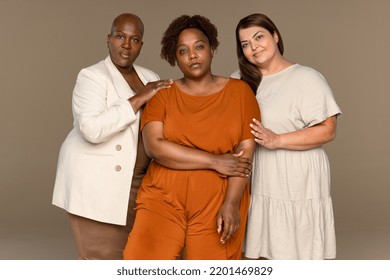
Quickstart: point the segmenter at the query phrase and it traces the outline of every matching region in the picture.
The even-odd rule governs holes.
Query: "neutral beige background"
[[[158,72],[162,78],[178,78],[178,72],[159,57],[161,35],[171,20],[182,14],[201,14],[209,17],[219,30],[221,44],[214,62],[214,73],[229,75],[237,66],[235,53],[234,30],[239,19],[253,12],[261,12],[270,16],[278,26],[284,38],[286,57],[301,64],[314,67],[326,77],[344,114],[339,120],[337,140],[326,146],[331,162],[332,172],[332,192],[335,213],[339,259],[390,259],[390,179],[389,113],[390,19],[388,15],[390,4],[387,0],[297,0],[293,1],[269,0],[246,0],[235,1],[201,0],[192,1],[176,0],[157,1],[49,0],[0,0],[0,98],[1,105],[0,114],[0,259],[73,259],[77,257],[67,220],[63,211],[51,205],[51,198],[59,147],[72,126],[71,95],[78,70],[104,58],[107,54],[105,39],[114,17],[123,12],[134,12],[143,19],[146,29],[144,44],[139,63]]]

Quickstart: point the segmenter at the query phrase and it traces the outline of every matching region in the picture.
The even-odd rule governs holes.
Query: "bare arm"
[[[259,144],[269,149],[275,149],[306,150],[318,147],[334,140],[336,136],[337,118],[336,116],[332,116],[320,123],[311,127],[293,132],[281,134],[277,134],[263,126],[260,122],[255,119],[251,125],[252,133],[255,137],[255,141]]]
[[[165,139],[163,135],[163,122],[154,121],[147,124],[145,126],[142,133],[146,152],[149,156],[160,164],[166,167],[179,170],[211,169],[228,176],[233,176],[248,177],[251,171],[252,165],[252,160],[242,155],[244,153],[232,154],[228,154],[216,155],[208,152],[177,144]]]
[[[233,236],[233,234],[237,231],[239,227],[241,222],[240,209],[240,203],[244,189],[248,182],[248,178],[232,177],[228,177],[228,186],[227,191],[224,202],[217,216],[217,229],[218,233],[222,233],[221,235],[220,242],[224,243]],[[251,160],[253,159],[253,155],[255,150],[256,142],[252,139],[246,139],[239,144],[235,152],[243,151],[243,155]]]

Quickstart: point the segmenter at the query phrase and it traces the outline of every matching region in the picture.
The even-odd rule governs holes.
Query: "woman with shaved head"
[[[81,70],[74,89],[72,102],[74,126],[61,147],[58,164],[52,204],[64,209],[68,212],[80,259],[122,259],[122,253],[129,233],[133,225],[135,200],[139,185],[150,161],[144,151],[143,144],[139,139],[139,124],[142,106],[160,89],[170,87],[171,80],[160,80],[157,74],[150,70],[134,64],[140,53],[143,43],[144,25],[138,16],[126,13],[118,16],[113,22],[110,34],[107,35],[107,44],[109,56],[96,64]]]

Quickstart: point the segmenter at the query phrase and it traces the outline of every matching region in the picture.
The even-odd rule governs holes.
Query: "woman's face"
[[[178,66],[184,75],[185,77],[198,78],[202,77],[211,72],[211,63],[213,55],[207,36],[205,36],[203,32],[198,29],[190,28],[182,31],[179,36],[177,45],[176,50],[176,58]]]
[[[112,33],[107,36],[107,45],[109,50],[110,56],[114,64],[120,72],[123,68],[124,69],[132,68],[135,60],[136,60],[140,53],[143,43],[142,41],[143,33],[142,29],[138,21],[132,18],[121,18],[117,23]]]
[[[239,37],[241,44],[242,49],[244,54],[248,61],[255,65],[259,67],[269,65],[272,60],[279,52],[277,42],[278,44],[278,37],[275,31],[274,36],[266,29],[258,26],[254,26],[248,28],[239,30]]]

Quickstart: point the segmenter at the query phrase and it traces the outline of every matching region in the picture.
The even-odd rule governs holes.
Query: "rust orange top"
[[[163,122],[164,126],[164,135],[166,139],[175,143],[207,151],[215,154],[219,154],[233,152],[238,144],[242,141],[249,138],[253,138],[249,125],[253,118],[260,119],[260,114],[258,104],[255,96],[247,84],[242,81],[236,79],[230,78],[223,89],[213,94],[206,96],[195,96],[184,93],[175,83],[170,89],[164,89],[157,93],[147,105],[143,113],[141,125],[141,130],[148,122],[157,121]]]

